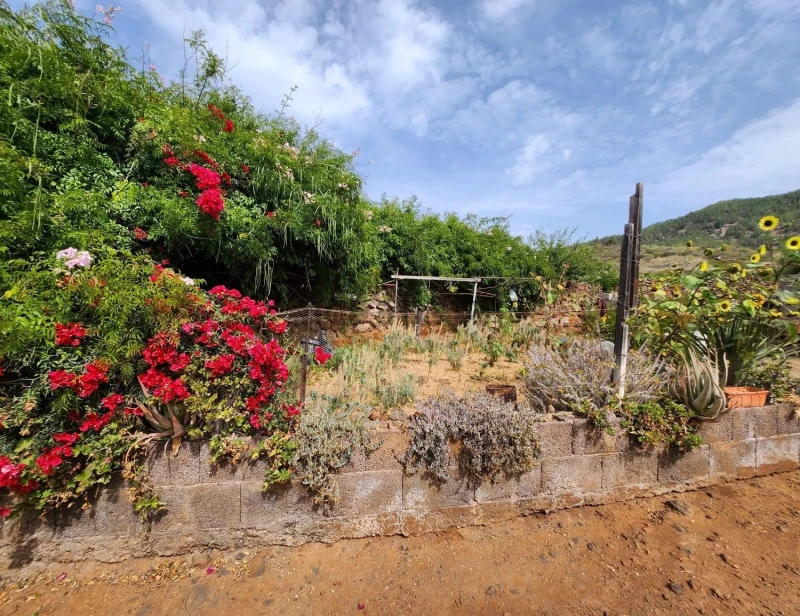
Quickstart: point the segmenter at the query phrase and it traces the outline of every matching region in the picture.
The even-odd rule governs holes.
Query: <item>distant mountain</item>
[[[671,245],[682,244],[691,239],[697,244],[707,245],[718,245],[724,243],[736,244],[748,247],[756,247],[761,244],[762,234],[758,228],[759,219],[767,215],[774,215],[780,219],[780,226],[777,232],[781,237],[800,233],[800,190],[784,194],[744,199],[736,199],[718,202],[680,217],[649,225],[643,230],[643,245]],[[599,241],[604,244],[618,244],[620,236],[613,236]]]

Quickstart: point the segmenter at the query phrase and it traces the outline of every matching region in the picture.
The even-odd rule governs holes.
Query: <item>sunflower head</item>
[[[722,300],[718,305],[719,310],[723,312],[728,312],[731,310],[732,306],[730,301],[728,300]]]
[[[783,314],[781,311],[772,309],[774,310],[770,310],[769,315],[772,317],[778,318],[783,316]]]
[[[786,240],[785,245],[787,249],[792,250],[796,250],[800,249],[800,236],[793,236]]]
[[[761,255],[758,253],[754,253],[750,258],[750,262],[753,263],[758,263],[761,259]]]
[[[728,250],[729,246],[728,244],[724,244],[720,247],[720,251],[724,252]]]
[[[742,272],[742,268],[740,264],[736,263],[732,263],[728,268],[728,272],[732,274],[737,274],[741,272]]]
[[[705,250],[704,248],[704,255],[709,257],[714,255],[714,250],[710,248],[706,248]]]
[[[691,248],[694,245],[693,240],[689,240],[686,242],[686,246]]]
[[[759,222],[759,227],[764,231],[772,231],[779,225],[779,220],[776,216],[769,215],[762,218]]]
[[[700,265],[699,268],[701,272],[706,272],[708,269],[709,265],[707,261],[703,261]]]
[[[762,306],[765,302],[766,301],[766,297],[762,294],[758,293],[754,293],[752,297],[753,302],[755,302],[758,306]]]
[[[763,244],[759,247],[758,252],[762,256],[766,254],[767,250],[767,249],[766,245]]]

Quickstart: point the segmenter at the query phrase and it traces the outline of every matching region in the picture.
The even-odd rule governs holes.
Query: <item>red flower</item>
[[[125,408],[124,413],[125,415],[130,416],[142,417],[144,415],[144,411],[140,407],[136,406],[133,406]]]
[[[243,171],[245,174],[249,174],[250,173],[250,169],[249,166],[243,163],[242,163],[241,167]]]
[[[189,195],[188,191],[182,190],[179,193],[179,197],[183,198],[187,198]]]
[[[220,215],[224,208],[224,201],[221,192],[217,187],[212,189],[204,190],[195,202],[196,204],[202,212],[215,220],[219,220]]]
[[[137,240],[147,240],[149,236],[147,232],[138,227],[134,229],[134,234]]]
[[[179,372],[183,370],[188,366],[191,361],[191,356],[187,353],[182,353],[169,365],[169,369],[174,372]]]
[[[274,218],[275,214],[276,213],[272,211],[270,211],[266,213],[269,218]]]
[[[209,104],[207,107],[210,112],[217,117],[224,120],[225,118],[224,112],[220,109],[212,104]]]
[[[9,517],[12,513],[12,509],[7,507],[0,507],[0,517],[5,518]]]
[[[221,179],[219,174],[212,170],[202,166],[193,163],[189,165],[189,171],[196,179],[196,185],[199,190],[204,190],[216,188],[219,188]]]
[[[322,347],[315,347],[314,351],[314,355],[316,360],[320,365],[324,365],[332,356],[330,353],[326,353]]]
[[[232,354],[223,354],[212,360],[207,360],[204,366],[212,371],[212,378],[220,377],[231,372],[233,368],[233,364],[236,356]]]
[[[67,445],[63,445],[52,448],[50,451],[46,451],[36,459],[36,464],[45,476],[51,475],[56,468],[63,463],[63,458],[72,456],[73,452],[71,448]]]
[[[252,413],[249,418],[249,421],[252,427],[257,430],[261,429],[262,426],[260,418],[257,413]]]
[[[113,411],[109,411],[100,417],[95,413],[88,413],[80,427],[80,432],[85,432],[89,430],[99,431],[106,425],[109,423],[113,415]]]
[[[115,411],[120,405],[124,403],[125,399],[122,395],[115,393],[105,397],[101,401],[101,406],[109,411]]]
[[[222,181],[226,186],[230,186],[231,184],[232,179],[230,175],[226,172],[222,172]]]
[[[292,417],[297,416],[301,414],[301,409],[296,406],[292,405],[285,405],[283,407],[286,411],[287,417]]]
[[[86,336],[86,330],[81,324],[77,323],[59,324],[61,323],[55,325],[56,345],[59,346],[79,346],[82,338]]]
[[[53,440],[58,443],[70,446],[74,444],[82,437],[79,433],[64,433],[57,433],[53,435]]]
[[[215,170],[219,169],[219,163],[216,162],[210,155],[205,152],[201,150],[194,150],[193,152],[194,156],[198,157]]]
[[[141,183],[142,187],[150,187],[151,184],[150,183],[146,181]]]
[[[169,157],[165,158],[163,162],[168,166],[173,167],[177,167],[180,163],[179,159],[177,157],[173,156],[167,156]]]
[[[1,378],[4,374],[4,369],[2,365],[0,365],[0,376]]]
[[[229,119],[225,119],[223,129],[222,127],[223,132],[230,133],[234,131],[235,127],[234,123]]]
[[[166,156],[170,156],[174,155],[174,153],[169,143],[166,143],[162,145],[161,149],[162,153]]]
[[[318,218],[314,223],[317,228],[321,227],[321,222]]]
[[[74,374],[65,370],[59,370],[55,371],[51,371],[48,376],[49,376],[50,386],[53,391],[63,387],[74,387],[78,377]]]
[[[154,283],[159,279],[165,269],[159,264],[155,264],[154,267],[154,272],[150,277],[150,281]]]
[[[280,321],[271,321],[267,323],[268,327],[273,333],[278,334],[285,334],[287,327],[287,323],[284,319]]]
[[[105,366],[96,361],[87,365],[86,371],[82,376],[78,377],[74,386],[77,392],[79,397],[83,398],[87,397],[96,392],[99,387],[100,383],[108,383],[107,370]]]

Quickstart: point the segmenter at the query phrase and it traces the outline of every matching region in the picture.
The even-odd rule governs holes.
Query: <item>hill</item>
[[[644,244],[671,245],[691,240],[696,243],[709,244],[729,243],[749,247],[757,247],[761,242],[757,226],[759,220],[765,215],[775,215],[782,221],[778,232],[782,235],[792,235],[800,230],[800,190],[783,194],[745,199],[736,199],[718,202],[680,217],[649,225],[643,230]]]

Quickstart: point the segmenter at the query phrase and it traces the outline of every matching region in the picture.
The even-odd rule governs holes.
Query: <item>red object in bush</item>
[[[74,323],[62,324],[58,323],[55,327],[56,345],[59,346],[79,346],[82,338],[86,336],[86,330],[80,323]]]
[[[326,353],[322,347],[316,347],[314,351],[315,358],[320,365],[324,365],[332,356],[332,354]]]

